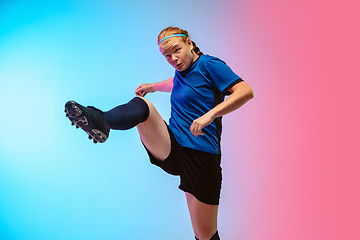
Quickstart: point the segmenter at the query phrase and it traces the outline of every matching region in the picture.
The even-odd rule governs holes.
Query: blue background
[[[171,25],[187,29],[193,38],[204,39],[200,35],[211,28],[209,23],[203,25],[202,19],[210,12],[196,10],[200,6],[216,11],[216,3],[205,1],[184,1],[180,3],[165,1],[0,1],[0,106],[1,110],[0,165],[0,240],[25,239],[193,239],[193,234],[184,194],[178,189],[179,179],[166,174],[158,168],[151,165],[140,141],[136,129],[120,132],[113,131],[107,143],[94,145],[83,132],[71,126],[63,111],[65,102],[69,100],[75,100],[84,105],[93,105],[106,111],[133,98],[135,89],[139,84],[161,81],[173,76],[174,71],[159,52],[157,45],[157,35],[164,28]],[[165,120],[169,118],[169,94],[159,93],[146,97],[154,103]]]

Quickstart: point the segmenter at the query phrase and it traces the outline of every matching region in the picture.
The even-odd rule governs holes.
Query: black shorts
[[[154,157],[146,147],[145,148],[150,158],[151,163],[156,165],[163,169],[166,172],[172,175],[180,175],[180,183],[179,188],[184,191],[193,194],[199,201],[213,205],[218,205],[219,202],[222,178],[222,170],[220,166],[221,160],[221,154],[213,154],[180,146],[176,140],[170,128],[167,125],[171,141],[171,151],[169,156],[164,161],[160,161]]]

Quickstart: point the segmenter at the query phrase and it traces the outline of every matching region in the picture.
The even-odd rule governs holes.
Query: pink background
[[[225,219],[229,217],[238,223],[239,228],[228,229],[232,232],[233,239],[301,240],[306,239],[360,239],[360,212],[359,163],[360,159],[359,142],[360,127],[359,97],[360,37],[359,2],[353,1],[232,1],[233,12],[231,21],[246,26],[246,33],[240,33],[228,43],[229,49],[246,39],[245,45],[241,45],[235,50],[239,53],[228,57],[235,63],[240,57],[243,64],[241,74],[250,81],[256,97],[229,119],[230,125],[226,127],[223,145],[226,161],[222,162],[225,173],[223,197],[227,199],[220,213],[220,219]],[[226,30],[235,29],[234,24]],[[236,206],[236,211],[228,206]],[[235,197],[231,194],[237,189]]]

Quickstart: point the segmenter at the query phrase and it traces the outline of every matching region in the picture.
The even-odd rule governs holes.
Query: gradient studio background
[[[188,30],[203,52],[223,58],[254,90],[255,98],[241,109],[224,118],[223,151],[223,164],[224,180],[219,216],[219,231],[223,240],[285,240],[360,239],[359,178],[359,74],[356,69],[359,65],[359,4],[355,1],[304,0],[300,1],[273,0],[179,1],[156,0],[112,1],[1,1],[0,5],[0,229],[0,240],[26,240],[171,239],[175,240],[194,239],[184,195],[177,187],[179,179],[168,175],[150,164],[135,129],[123,132],[112,132],[108,143],[95,145],[86,139],[85,133],[72,127],[63,112],[65,102],[73,99],[85,105],[92,105],[107,110],[132,98],[136,87],[143,82],[156,82],[172,76],[174,71],[157,50],[156,40],[158,32],[171,24]],[[169,119],[169,96],[166,92],[148,95],[165,119]]]

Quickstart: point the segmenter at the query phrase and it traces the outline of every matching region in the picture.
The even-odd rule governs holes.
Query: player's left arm
[[[253,98],[254,94],[250,86],[243,81],[241,81],[233,86],[228,90],[231,94],[226,100],[216,106],[208,112],[199,118],[194,120],[190,128],[190,130],[194,136],[203,135],[202,129],[206,126],[210,124],[215,118],[223,116],[241,107],[248,101]]]
[[[253,98],[254,94],[252,90],[248,84],[243,81],[240,82],[236,84],[228,90],[231,94],[227,99],[208,112],[213,118],[214,119],[225,115],[241,107],[242,106],[251,99]]]

